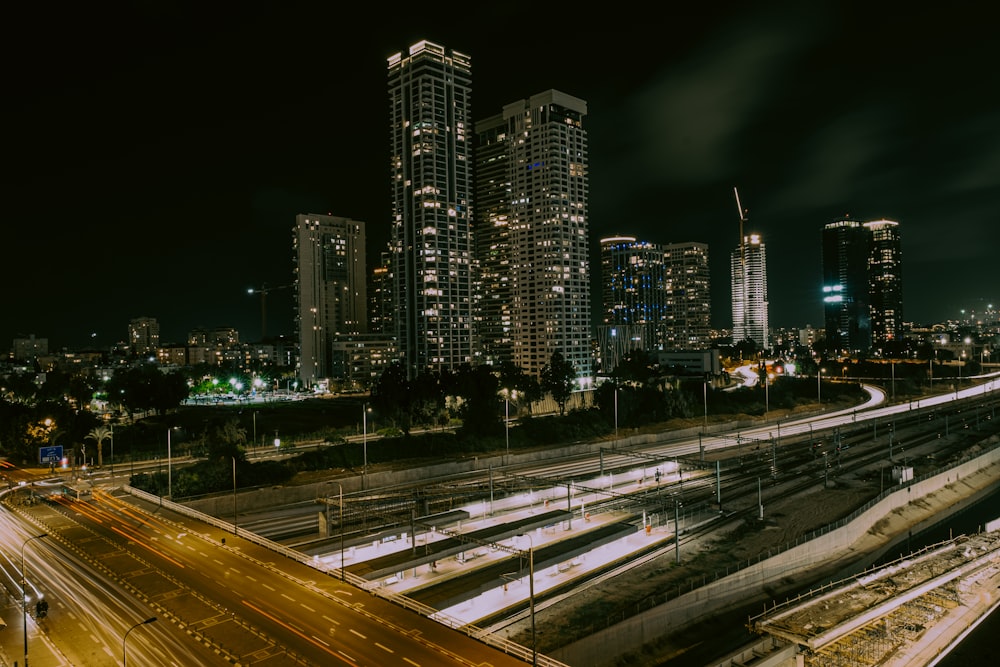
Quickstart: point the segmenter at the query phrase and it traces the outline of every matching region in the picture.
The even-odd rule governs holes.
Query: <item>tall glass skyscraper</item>
[[[392,214],[390,241],[395,329],[401,357],[410,378],[425,370],[449,370],[473,361],[473,239],[470,220],[472,191],[471,58],[426,40],[388,58],[388,89],[390,108],[390,179]]]
[[[707,347],[710,333],[710,281],[707,244],[693,242],[661,245],[637,240],[627,235],[602,239],[600,243],[601,257],[603,318],[598,337],[603,372],[612,371],[622,356],[631,350],[655,351],[696,350]]]
[[[899,223],[885,219],[862,223],[846,216],[823,226],[823,296],[828,350],[849,353],[880,352],[892,343],[902,339],[903,310],[902,297],[902,259]]]

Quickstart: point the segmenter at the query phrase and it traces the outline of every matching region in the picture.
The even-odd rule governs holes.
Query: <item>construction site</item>
[[[767,638],[771,645],[768,657],[748,655],[742,664],[778,666],[867,667],[897,667],[932,664],[1000,603],[1000,521],[993,521],[983,533],[951,539],[865,573],[816,589],[779,605],[750,620],[751,629]]]

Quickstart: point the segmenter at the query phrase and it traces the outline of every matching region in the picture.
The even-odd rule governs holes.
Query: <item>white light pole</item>
[[[764,380],[765,390],[765,419],[766,421],[769,411],[769,377],[765,374]]]
[[[534,574],[533,553],[533,540],[528,532],[521,535],[529,539],[529,549],[528,553],[529,559],[529,604],[531,624],[532,654],[532,665],[537,667],[537,656],[535,622]]]
[[[342,581],[346,580],[344,554],[344,536],[343,513],[343,486],[338,482],[331,480],[331,483],[337,484],[339,488],[339,520],[340,542],[341,577]],[[327,502],[327,526],[329,526],[329,499]]]
[[[168,498],[172,499],[172,462],[171,439],[171,434],[172,428],[168,428],[167,431],[168,459]]]
[[[367,485],[366,481],[367,477],[367,414],[369,410],[367,403],[363,403],[362,407],[363,419],[363,469],[362,488],[365,489]]]
[[[24,634],[24,667],[28,667],[28,650],[27,627],[27,602],[28,598],[26,586],[25,565],[25,547],[30,541],[46,537],[47,532],[27,538],[22,544],[21,551],[21,572],[22,594],[22,606]]]
[[[509,464],[509,389],[505,397],[505,430],[506,452],[508,459]]]
[[[232,458],[233,489],[234,523],[233,521],[234,535],[238,535],[237,512],[237,496],[236,489],[237,491],[236,478],[236,459],[234,455]]]
[[[818,403],[821,403],[821,376],[824,369],[818,368],[817,371],[817,397]]]
[[[616,382],[614,389],[614,411],[615,433],[615,439],[617,445],[618,435],[618,387]]]
[[[122,650],[123,652],[123,667],[126,667],[126,641],[129,634],[135,629],[140,626],[152,623],[157,621],[157,617],[151,617],[132,626],[127,630],[123,638]]]

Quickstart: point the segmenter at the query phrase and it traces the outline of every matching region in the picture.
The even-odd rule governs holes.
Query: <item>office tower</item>
[[[882,219],[863,224],[869,235],[868,278],[868,292],[871,316],[871,330],[872,348],[880,350],[890,343],[901,341],[903,316],[902,301],[902,278],[901,273],[902,263],[901,246],[898,222]]]
[[[155,318],[144,317],[141,317],[130,320],[128,331],[128,337],[131,353],[135,355],[143,355],[155,352],[160,343],[160,330],[158,322]]]
[[[663,251],[654,244],[642,241],[630,236],[615,236],[600,240],[602,302],[603,318],[598,333],[598,344],[602,372],[611,373],[625,356],[634,350],[651,351],[658,348],[662,341],[660,327],[666,317],[667,303],[666,280]]]
[[[602,239],[600,243],[601,256],[603,323],[598,335],[603,372],[611,372],[623,355],[634,349],[646,351],[690,350],[707,347],[710,333],[710,282],[707,244],[693,242],[662,245],[639,241],[635,237],[619,236]]]
[[[585,101],[555,90],[549,90],[504,106],[501,114],[478,122],[477,183],[477,233],[485,236],[479,242],[484,293],[479,320],[485,324],[483,350],[502,359],[508,357],[529,375],[538,376],[557,351],[575,368],[580,389],[591,386],[592,370],[589,269],[588,170],[587,135],[582,125],[588,109]],[[490,289],[497,289],[503,297],[491,300]]]
[[[822,236],[822,259],[823,281],[822,285],[827,347],[829,352],[865,352],[870,348],[871,340],[868,281],[869,235],[865,227],[858,221],[845,217],[824,225]]]
[[[749,338],[755,343],[758,350],[769,349],[768,295],[767,282],[766,249],[759,234],[744,235],[741,244],[731,253],[731,278],[733,327],[732,338],[734,345]]]
[[[304,387],[315,387],[331,376],[331,344],[336,335],[366,333],[368,329],[366,303],[365,223],[342,217],[312,214],[299,214],[296,218],[293,240],[297,294],[296,326],[300,347],[299,375]]]
[[[438,370],[452,369],[473,361],[473,296],[472,292],[473,242],[471,231],[472,178],[471,67],[469,56],[423,40],[411,46],[406,54],[398,53],[388,58],[388,89],[390,105],[391,235],[394,310],[396,317],[395,328],[401,359],[410,378],[427,369]]]

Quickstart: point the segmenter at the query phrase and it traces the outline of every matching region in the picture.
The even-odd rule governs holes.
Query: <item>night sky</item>
[[[473,59],[473,119],[496,115],[505,104],[554,87],[588,102],[592,244],[605,235],[626,234],[657,243],[708,242],[713,284],[713,327],[730,327],[729,253],[740,241],[734,186],[768,249],[771,326],[822,326],[820,244],[822,225],[840,215],[901,222],[905,319],[924,324],[1000,302],[1000,93],[995,18],[970,4],[799,3],[791,6],[716,2],[699,11],[684,3],[661,3],[651,12],[633,4],[564,6],[591,13],[562,16],[559,3],[416,3],[404,11],[391,3],[231,3],[53,3],[5,11],[2,23],[4,156],[0,350],[21,334],[47,337],[51,348],[105,347],[125,338],[129,318],[149,315],[161,323],[161,342],[181,342],[192,327],[237,326],[244,341],[260,337],[261,303],[246,288],[287,285],[292,279],[291,230],[297,213],[329,213],[368,222],[370,261],[383,249],[389,228],[387,57],[424,38],[463,52]],[[267,334],[293,334],[291,289],[268,296]]]

